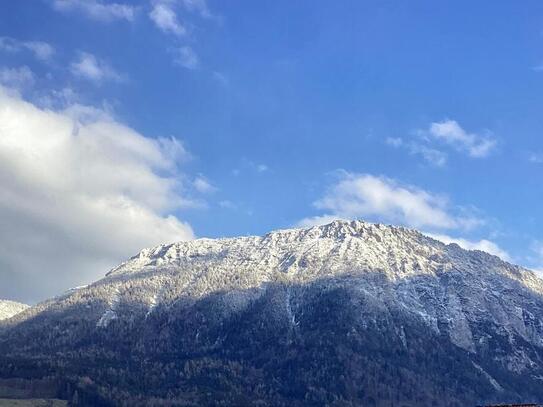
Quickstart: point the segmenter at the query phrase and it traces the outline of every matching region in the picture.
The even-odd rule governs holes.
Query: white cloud
[[[198,192],[206,194],[214,192],[218,189],[212,185],[206,178],[201,175],[197,176],[193,182],[194,189],[195,188]]]
[[[487,157],[497,145],[496,139],[489,135],[483,136],[465,131],[455,120],[445,120],[444,121],[431,123],[428,132],[429,136],[437,140],[442,141],[450,145],[454,148],[459,151],[467,152],[470,157],[477,158]]]
[[[137,9],[136,7],[127,4],[113,3],[107,3],[96,0],[53,0],[52,4],[55,9],[62,12],[67,12],[72,11],[79,12],[90,18],[98,21],[107,22],[118,20],[134,21]]]
[[[442,167],[446,165],[448,159],[447,154],[439,150],[422,145],[413,144],[411,147],[411,154],[418,154],[422,156],[426,161],[438,167]]]
[[[424,160],[437,167],[443,167],[447,164],[448,158],[448,154],[442,150],[446,147],[450,147],[460,153],[464,153],[473,158],[483,158],[488,156],[494,151],[497,146],[497,139],[489,133],[482,135],[466,132],[455,120],[446,120],[439,122],[432,122],[427,130],[416,130],[412,139],[408,140],[398,137],[389,137],[385,139],[385,143],[394,148],[402,148],[408,151],[409,154],[421,156]]]
[[[152,7],[149,13],[149,17],[153,22],[162,32],[172,34],[179,38],[187,36],[191,34],[190,30],[193,26],[190,21],[192,18],[188,13],[196,13],[200,16],[206,19],[221,20],[211,13],[205,0],[151,0]],[[175,48],[170,48],[169,50],[173,56],[174,63],[185,68],[192,70],[197,69],[200,65],[199,57],[191,46],[185,44]],[[228,86],[228,78],[223,74],[219,72],[212,72],[213,78],[224,86]],[[180,21],[177,9],[181,4],[185,10],[184,15],[189,22],[185,24],[185,21]]]
[[[185,7],[188,11],[195,12],[199,13],[201,17],[208,18],[213,18],[213,16],[210,11],[205,0],[182,0],[182,2]]]
[[[179,65],[188,69],[196,69],[199,65],[199,59],[190,46],[184,46],[173,50],[174,56],[174,62]]]
[[[13,38],[7,37],[0,37],[0,50],[11,52],[19,52],[26,49],[32,52],[36,58],[45,61],[47,61],[51,59],[55,52],[54,47],[49,44],[45,42],[39,41],[21,41]]]
[[[0,84],[13,89],[20,89],[32,86],[35,81],[35,77],[32,71],[26,66],[15,68],[8,68],[6,67],[0,68]]]
[[[103,61],[98,59],[94,55],[85,52],[81,52],[78,59],[71,64],[70,68],[72,73],[76,76],[81,77],[96,82],[100,82],[107,80],[119,81],[123,79],[116,71]]]
[[[405,141],[401,138],[392,138],[388,137],[385,141],[389,146],[396,148],[405,148],[412,155],[420,155],[424,160],[433,165],[438,167],[442,167],[446,165],[448,159],[447,154],[439,150],[420,143],[421,142],[415,141]]]
[[[187,34],[187,30],[178,20],[176,14],[170,6],[170,5],[165,2],[159,2],[154,5],[149,15],[149,16],[159,29],[167,33],[172,33],[178,36],[182,36]]]
[[[0,297],[8,297],[31,301],[58,293],[69,287],[94,280],[120,261],[146,247],[162,243],[194,238],[191,227],[171,214],[175,209],[193,205],[193,201],[186,197],[185,186],[178,165],[188,156],[182,144],[174,139],[150,139],[117,122],[104,112],[79,106],[67,110],[59,111],[41,109],[0,88],[0,244],[0,281],[10,283],[0,284]]]
[[[446,244],[454,243],[467,250],[478,250],[486,252],[497,256],[506,261],[511,261],[511,256],[506,251],[501,248],[494,242],[484,239],[476,241],[473,241],[462,238],[456,238],[443,234],[439,234],[425,233],[429,236]]]
[[[298,222],[297,226],[304,227],[327,224],[337,219],[349,220],[358,219],[402,225],[424,230],[426,235],[447,244],[454,243],[467,250],[481,250],[497,256],[507,261],[511,261],[511,256],[496,243],[488,239],[472,240],[461,237],[451,237],[446,231],[453,230],[459,232],[464,232],[485,224],[484,220],[470,214],[465,208],[452,206],[446,198],[413,186],[401,184],[393,179],[366,174],[359,174],[340,171],[338,179],[314,205],[318,209],[324,210],[324,214],[306,218]],[[534,244],[532,249],[540,253],[543,264],[543,243],[539,246]]]
[[[35,54],[36,58],[43,60],[50,60],[54,53],[54,48],[48,44],[44,42],[32,41],[34,42],[25,42],[25,46],[29,49]]]
[[[315,207],[326,212],[316,217],[302,220],[299,224],[310,224],[326,222],[331,219],[341,218],[346,219],[360,218],[377,221],[404,225],[417,228],[446,229],[460,229],[467,230],[482,224],[481,220],[463,214],[464,210],[451,207],[447,199],[413,186],[401,184],[390,178],[374,176],[369,174],[361,174],[341,172],[338,181],[330,187],[323,197],[314,203]]]

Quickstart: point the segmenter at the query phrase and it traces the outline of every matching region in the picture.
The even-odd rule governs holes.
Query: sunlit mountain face
[[[90,405],[147,405],[148,401],[182,405],[215,405],[217,399],[229,405],[391,405],[467,405],[481,402],[535,400],[542,397],[543,357],[543,282],[531,272],[480,251],[467,251],[454,244],[446,245],[413,230],[358,221],[336,221],[316,228],[282,230],[261,236],[226,239],[203,239],[148,248],[114,269],[99,281],[70,291],[27,310],[5,323],[1,337],[1,375],[35,380],[54,376],[58,387]]]
[[[12,301],[4,300],[0,300],[0,321],[8,319],[23,311],[28,308],[28,305]]]

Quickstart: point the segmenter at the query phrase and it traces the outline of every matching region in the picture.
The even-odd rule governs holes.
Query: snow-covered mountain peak
[[[30,307],[28,305],[12,301],[6,300],[0,300],[0,320],[8,319],[19,313]]]
[[[34,313],[51,306],[60,307],[97,301],[108,305],[99,322],[99,326],[106,325],[116,317],[120,304],[139,304],[151,311],[157,307],[170,304],[182,298],[198,299],[217,293],[235,293],[246,301],[253,295],[272,285],[303,286],[324,281],[328,284],[342,286],[347,280],[351,288],[369,293],[378,300],[389,304],[394,303],[423,319],[436,330],[438,322],[481,318],[481,314],[504,325],[518,326],[516,309],[522,306],[526,292],[541,296],[543,292],[543,282],[531,272],[505,262],[495,256],[479,251],[467,251],[454,244],[448,245],[410,229],[358,221],[335,221],[329,224],[302,229],[279,230],[260,236],[217,239],[201,239],[158,246],[146,249],[109,272],[103,279],[35,307]],[[493,301],[498,301],[501,305],[497,308]],[[529,334],[532,339],[538,336]]]
[[[206,293],[228,289],[245,289],[257,287],[267,282],[288,281],[295,283],[304,283],[321,278],[377,273],[392,281],[399,281],[424,276],[435,278],[450,272],[454,275],[461,271],[460,279],[485,274],[483,278],[499,275],[506,276],[509,280],[520,282],[536,292],[543,293],[543,283],[531,272],[509,264],[492,255],[478,251],[467,251],[454,244],[448,245],[410,229],[360,221],[338,221],[324,225],[301,229],[290,229],[274,231],[262,236],[215,239],[201,239],[158,246],[142,250],[139,254],[109,272],[104,282],[143,276],[147,278],[163,276],[185,282],[184,289],[198,287],[195,294],[201,295]]]
[[[375,333],[387,347],[396,340],[401,348],[387,348],[386,355],[396,355],[425,343],[419,355],[442,365],[434,359],[457,351],[466,359],[473,376],[489,383],[493,391],[502,391],[513,376],[527,378],[539,386],[543,372],[541,352],[543,346],[543,282],[533,273],[484,252],[464,250],[455,244],[448,245],[411,229],[356,221],[335,221],[326,225],[300,229],[279,230],[259,236],[217,239],[203,239],[162,245],[146,249],[109,272],[104,278],[33,307],[8,322],[13,327],[13,337],[28,328],[28,340],[34,344],[34,334],[55,328],[60,349],[68,338],[83,337],[78,343],[89,343],[88,338],[112,338],[115,350],[129,332],[139,339],[137,349],[154,348],[157,343],[168,342],[167,354],[193,349],[200,356],[203,349],[214,354],[239,330],[242,339],[235,341],[236,353],[253,342],[249,339],[262,334],[266,346],[258,349],[267,349],[277,328],[283,329],[281,337],[291,344],[305,337],[316,338],[327,329],[344,333],[326,344],[346,343],[360,334],[369,340],[354,353],[375,345]],[[445,343],[447,347],[440,355],[433,354],[435,345]]]
[[[139,254],[112,270],[107,276],[128,274],[150,268],[161,269],[169,267],[182,267],[208,262],[226,264],[243,268],[250,265],[255,273],[260,273],[264,268],[279,270],[286,272],[299,272],[303,270],[311,274],[316,272],[317,265],[320,274],[325,273],[326,267],[331,274],[344,271],[344,266],[351,268],[358,266],[364,268],[389,268],[391,260],[409,259],[415,262],[419,256],[422,263],[427,255],[437,255],[445,250],[444,244],[424,236],[414,230],[359,221],[337,221],[325,225],[302,229],[290,229],[274,231],[260,237],[254,236],[219,239],[203,239],[158,246],[142,250]]]

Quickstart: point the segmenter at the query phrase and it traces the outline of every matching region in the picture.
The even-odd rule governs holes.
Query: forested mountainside
[[[0,377],[30,383],[45,379],[57,382],[59,392],[73,400],[74,405],[265,405],[282,406],[323,405],[350,406],[466,406],[484,402],[543,401],[543,283],[534,273],[479,251],[467,251],[454,244],[448,246],[410,229],[353,221],[337,221],[324,226],[273,232],[264,236],[184,242],[147,249],[108,273],[103,279],[37,305],[4,322],[0,335]]]

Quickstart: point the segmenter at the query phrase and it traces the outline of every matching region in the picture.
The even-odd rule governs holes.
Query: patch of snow
[[[543,346],[543,306],[539,298],[543,295],[543,281],[532,272],[480,251],[467,251],[456,245],[446,245],[411,229],[354,221],[335,221],[329,224],[302,229],[278,230],[265,235],[223,239],[201,239],[148,248],[112,270],[103,279],[33,308],[34,314],[48,307],[63,308],[79,303],[85,306],[90,300],[108,304],[102,315],[97,315],[97,327],[107,327],[119,314],[117,307],[121,301],[124,308],[136,304],[149,315],[160,305],[167,306],[182,298],[196,299],[215,293],[223,293],[222,315],[241,310],[270,285],[279,284],[289,288],[327,279],[330,285],[339,284],[348,276],[350,289],[377,310],[387,312],[397,308],[425,323],[433,332],[446,334],[455,345],[473,354],[488,345],[485,335],[476,329],[480,326],[490,326],[521,337],[531,344]],[[277,299],[278,317],[287,318],[293,328],[297,324],[295,303],[294,290]],[[531,365],[528,355],[515,354],[504,363],[517,372]]]
[[[472,362],[475,368],[481,372],[495,389],[500,392],[504,390],[502,386],[478,364],[474,362]]]
[[[97,327],[101,327],[103,328],[109,326],[110,322],[117,318],[116,309],[119,303],[119,289],[117,286],[114,290],[113,295],[110,301],[110,307],[106,310],[98,321],[96,325]]]
[[[20,313],[30,307],[28,305],[12,301],[4,300],[0,300],[0,320],[5,320],[10,318]]]
[[[104,313],[100,319],[97,323],[97,327],[107,327],[111,321],[117,318],[116,312],[110,309],[109,309],[104,312]]]

